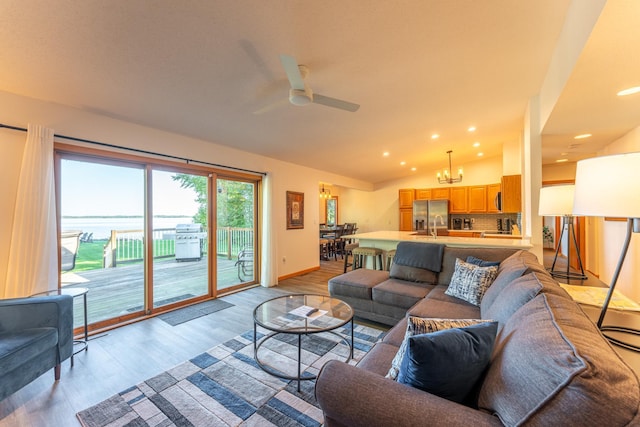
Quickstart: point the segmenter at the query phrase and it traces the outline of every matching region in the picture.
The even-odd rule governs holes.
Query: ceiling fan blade
[[[291,86],[293,89],[304,90],[304,81],[299,69],[298,64],[295,58],[291,56],[287,55],[280,55],[280,59],[286,73]]]
[[[353,112],[357,111],[359,109],[360,105],[337,99],[328,97],[315,93],[313,95],[313,103],[321,104],[327,106]]]
[[[269,104],[257,110],[252,112],[252,114],[257,115],[261,115],[281,107],[289,104],[289,103],[288,99],[282,99],[282,100]]]

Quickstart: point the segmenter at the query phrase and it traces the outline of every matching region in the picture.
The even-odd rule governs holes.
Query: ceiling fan
[[[298,64],[295,58],[289,55],[280,55],[280,59],[288,78],[291,87],[289,93],[289,102],[294,105],[298,106],[302,106],[314,103],[353,112],[357,111],[361,107],[357,104],[321,95],[313,92],[309,86],[305,83],[305,79],[309,73],[309,69],[307,66]]]

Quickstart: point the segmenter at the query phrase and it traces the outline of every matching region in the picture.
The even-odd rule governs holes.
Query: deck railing
[[[144,251],[144,230],[112,230],[110,238],[104,247],[103,256],[103,268],[115,267],[119,264],[143,261]],[[253,247],[254,237],[254,230],[250,228],[241,228],[225,227],[216,229],[217,255],[232,259],[243,249]],[[153,248],[154,259],[175,257],[175,228],[153,229]],[[202,254],[208,254],[208,239],[202,238]]]

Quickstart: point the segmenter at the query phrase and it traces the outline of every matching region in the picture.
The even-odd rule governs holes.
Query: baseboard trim
[[[304,270],[281,276],[278,277],[278,281],[289,279],[298,276],[312,272],[320,269],[320,266],[317,266]]]

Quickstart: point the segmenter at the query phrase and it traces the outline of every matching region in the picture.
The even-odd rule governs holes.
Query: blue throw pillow
[[[483,260],[479,258],[469,255],[466,260],[466,262],[472,264],[477,265],[482,267],[499,266],[501,262],[497,261],[497,262]]]
[[[437,332],[413,336],[409,338],[406,352],[400,366],[397,381],[459,403],[463,403],[483,373],[490,360],[497,332],[498,322],[486,322],[460,328],[442,330]]]

